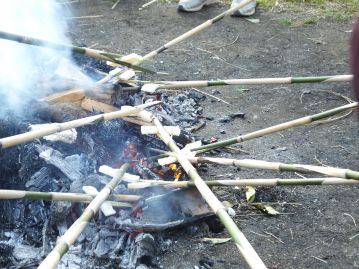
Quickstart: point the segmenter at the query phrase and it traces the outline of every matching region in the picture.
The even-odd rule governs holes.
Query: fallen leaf
[[[254,206],[258,209],[270,215],[278,215],[279,213],[279,212],[275,210],[272,206],[260,203],[256,203]]]
[[[247,186],[246,189],[246,199],[248,203],[252,203],[254,201],[255,197],[255,188],[251,186]]]

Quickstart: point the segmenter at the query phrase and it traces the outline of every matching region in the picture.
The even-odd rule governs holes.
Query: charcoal
[[[78,254],[81,250],[81,246],[76,246],[78,247],[73,247],[69,250],[67,254],[63,256],[58,267],[58,269],[80,269],[81,267],[86,268],[83,259],[80,258]]]
[[[138,266],[142,265],[150,266],[154,264],[157,253],[156,249],[157,249],[156,243],[154,237],[150,234],[143,233],[138,235],[134,238],[129,237],[127,246],[127,250],[123,256],[120,266],[122,268],[130,269],[134,269]]]
[[[29,260],[36,260],[38,261],[40,257],[39,258],[39,253],[41,252],[40,248],[36,248],[31,246],[20,244],[16,244],[13,250],[13,254],[14,258],[18,261]]]
[[[124,249],[125,245],[126,242],[128,238],[128,234],[125,232],[123,232],[120,236],[118,240],[117,239],[117,243],[112,250],[109,257],[112,259],[116,259],[118,256],[118,252],[122,249]]]
[[[101,258],[105,257],[105,255],[106,255],[111,251],[111,247],[108,245],[104,239],[100,239],[100,240],[97,245],[95,250],[94,251],[94,255],[95,253],[96,257]]]
[[[79,155],[75,155],[66,157],[64,157],[62,153],[57,150],[54,149],[47,146],[37,146],[40,158],[44,159],[48,164],[52,164],[56,167],[62,172],[70,179],[74,181],[83,177],[83,176],[80,171],[82,166],[81,159]]]
[[[44,190],[46,185],[48,185],[48,184],[51,179],[51,171],[50,169],[46,167],[42,167],[41,169],[31,176],[30,180],[26,182],[25,187],[28,189],[40,190]]]
[[[202,101],[206,99],[206,95],[203,94],[199,92],[194,90],[190,90],[189,92],[188,90],[188,97],[193,99],[197,102],[198,102]]]

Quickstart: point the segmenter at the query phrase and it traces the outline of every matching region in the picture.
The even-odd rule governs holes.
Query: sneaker
[[[253,0],[253,1],[249,3],[245,6],[234,12],[231,16],[250,16],[254,14],[255,12],[256,4],[256,0]],[[232,0],[231,8],[241,3],[244,0]]]
[[[178,9],[179,11],[190,12],[195,12],[200,10],[205,6],[213,3],[216,1],[210,0],[180,0],[178,5]]]

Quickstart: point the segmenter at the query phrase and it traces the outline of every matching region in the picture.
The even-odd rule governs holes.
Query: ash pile
[[[153,156],[159,150],[167,150],[166,145],[154,136],[142,136],[140,130],[141,122],[131,119],[118,119],[75,129],[2,150],[1,155],[1,173],[0,188],[8,190],[24,190],[32,192],[81,193],[96,194],[110,181],[112,173],[124,163],[131,163],[131,168],[127,171],[136,178],[173,180],[180,177],[186,177],[180,167],[161,166],[145,157]],[[212,217],[210,210],[196,191],[190,190],[170,190],[159,187],[135,190],[127,189],[127,182],[122,182],[113,192],[114,202],[108,203],[98,213],[61,261],[58,268],[155,268],[159,268],[159,255],[170,247],[172,241],[166,234],[167,229],[173,229]],[[200,122],[202,110],[199,103],[205,96],[193,91],[187,91],[180,95],[143,95],[134,86],[117,84],[102,88],[92,88],[88,91],[81,89],[71,71],[71,79],[56,71],[56,77],[46,78],[41,85],[46,91],[46,96],[40,97],[33,101],[28,112],[20,116],[10,112],[1,119],[0,136],[7,137],[28,131],[29,124],[36,129],[50,122],[64,122],[103,112],[117,111],[123,105],[133,106],[159,99],[163,101],[162,109],[155,108],[151,111],[166,125],[178,125],[182,127],[181,134],[175,141],[182,147],[192,141],[191,135],[184,129]],[[17,199],[19,200],[1,200],[0,266],[4,268],[35,268],[55,245],[57,240],[83,212],[87,203],[76,202]],[[84,73],[95,76],[107,71],[106,66],[95,60],[77,56],[76,60]],[[182,203],[190,196],[191,203]],[[67,64],[60,67],[65,70],[70,68]]]

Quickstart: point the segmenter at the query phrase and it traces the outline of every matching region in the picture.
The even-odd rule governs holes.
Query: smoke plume
[[[23,111],[31,100],[38,97],[39,93],[37,85],[41,77],[49,71],[50,66],[55,66],[51,63],[63,56],[69,56],[64,52],[54,51],[49,49],[22,44],[16,42],[5,40],[0,40],[0,105],[2,110],[7,109],[17,112]],[[0,30],[17,34],[24,35],[61,43],[70,43],[66,36],[66,32],[67,26],[65,17],[64,6],[53,0],[0,0]]]

